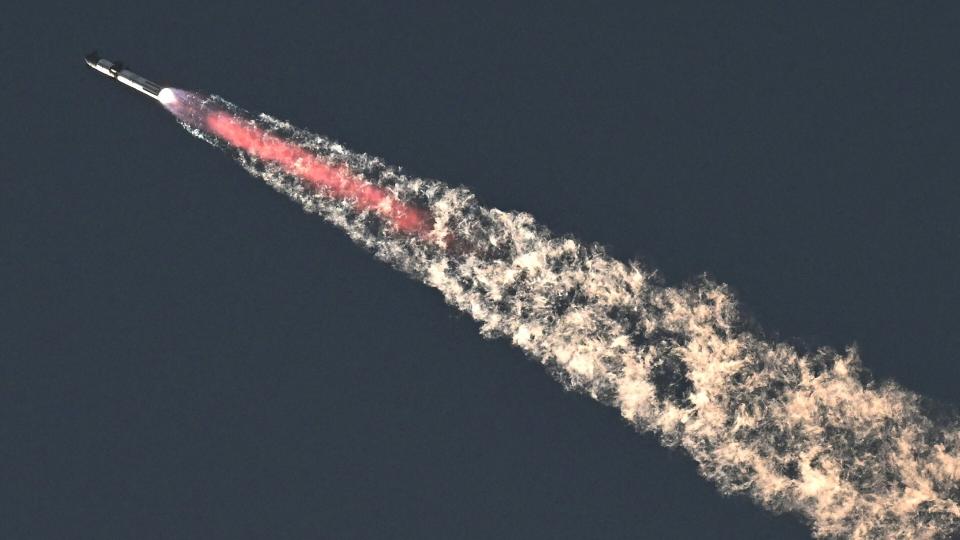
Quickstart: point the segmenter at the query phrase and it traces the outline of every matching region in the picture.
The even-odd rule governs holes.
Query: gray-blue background
[[[0,155],[0,536],[6,538],[497,538],[805,538],[809,530],[792,516],[772,516],[741,497],[725,499],[697,475],[693,462],[622,423],[616,411],[567,392],[505,341],[482,341],[473,322],[444,305],[438,294],[373,260],[334,229],[250,177],[225,156],[184,133],[160,107],[86,69],[81,56],[94,46],[158,82],[216,92],[248,109],[266,111],[420,174],[471,187],[488,206],[529,211],[555,231],[606,244],[616,257],[643,259],[676,285],[705,271],[736,289],[748,314],[769,332],[809,346],[859,344],[868,367],[928,396],[957,404],[960,288],[959,12],[876,4],[869,9],[805,5],[795,9],[692,6],[578,6],[395,7],[393,2],[238,2],[216,8],[201,2],[89,3],[67,7],[7,6],[0,24],[2,114]]]

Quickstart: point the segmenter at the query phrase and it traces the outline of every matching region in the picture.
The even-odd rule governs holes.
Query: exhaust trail
[[[170,89],[171,94],[164,104],[182,120],[193,128],[204,130],[217,137],[229,146],[241,149],[253,159],[272,164],[286,174],[294,176],[333,199],[350,200],[357,212],[373,212],[399,232],[410,234],[427,234],[432,227],[429,216],[425,211],[400,201],[393,193],[354,174],[347,165],[322,159],[296,143],[270,133],[235,110],[220,110],[209,103],[202,103],[200,96],[179,90]]]
[[[767,510],[800,514],[817,537],[888,538],[931,538],[948,536],[960,527],[960,426],[955,415],[933,418],[922,397],[891,382],[871,381],[855,350],[802,353],[790,345],[769,341],[745,328],[729,288],[706,279],[678,288],[665,286],[652,269],[611,259],[600,247],[553,235],[527,214],[482,207],[470,191],[431,180],[407,177],[375,157],[352,152],[336,143],[264,114],[253,115],[218,97],[164,88],[162,102],[192,134],[230,153],[247,171],[340,228],[377,257],[440,291],[448,303],[477,320],[485,337],[505,337],[541,364],[564,386],[616,408],[637,430],[655,432],[665,445],[683,448],[697,462],[700,472],[726,494],[747,494]]]

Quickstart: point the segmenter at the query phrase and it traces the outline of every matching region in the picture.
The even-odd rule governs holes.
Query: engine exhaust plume
[[[263,114],[254,116],[217,97],[171,89],[163,101],[191,133],[231,154],[247,171],[340,228],[382,260],[440,291],[448,303],[477,320],[485,337],[504,336],[542,365],[565,386],[616,408],[636,429],[657,433],[664,444],[683,448],[724,494],[745,493],[769,510],[801,514],[817,537],[888,538],[928,538],[948,536],[960,526],[960,428],[955,417],[935,419],[925,414],[921,397],[891,382],[870,381],[855,350],[801,353],[789,345],[769,341],[746,330],[729,289],[706,279],[678,288],[666,286],[645,266],[613,260],[600,247],[553,235],[527,214],[482,207],[471,192],[435,181],[404,176],[375,157],[354,153],[334,142]]]
[[[920,397],[894,384],[870,382],[854,349],[839,353],[826,348],[805,356],[787,344],[769,342],[744,330],[729,289],[706,279],[679,289],[664,286],[648,268],[611,259],[600,247],[554,236],[526,214],[483,208],[469,191],[435,181],[406,177],[374,157],[354,153],[333,142],[266,115],[253,116],[221,99],[176,91],[177,105],[167,105],[193,134],[231,153],[248,171],[301,204],[306,211],[324,216],[381,259],[438,289],[449,303],[480,321],[484,336],[507,336],[566,386],[615,407],[638,429],[657,432],[665,444],[683,447],[697,462],[701,472],[725,493],[745,493],[770,510],[802,514],[818,536],[925,538],[949,535],[960,524],[960,430],[955,419],[935,421],[922,413]]]
[[[402,233],[425,236],[433,229],[429,214],[423,210],[402,202],[391,192],[356,175],[344,164],[322,159],[293,142],[269,133],[254,120],[234,109],[221,108],[193,94],[181,90],[163,89],[161,102],[185,123],[220,139],[227,145],[241,149],[253,159],[270,164],[287,174],[301,180],[332,199],[349,200],[357,212],[373,212],[386,223]]]

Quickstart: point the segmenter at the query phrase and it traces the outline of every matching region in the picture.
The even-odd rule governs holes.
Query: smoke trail
[[[337,226],[383,261],[440,290],[447,302],[477,319],[485,337],[506,337],[540,363],[565,386],[618,409],[637,429],[656,432],[666,445],[683,447],[724,494],[745,493],[771,511],[801,513],[817,535],[865,538],[926,538],[947,536],[960,526],[960,427],[954,417],[936,420],[924,413],[921,397],[890,382],[869,381],[855,350],[801,353],[786,344],[769,342],[745,329],[728,288],[705,279],[681,288],[666,287],[650,269],[613,260],[597,246],[554,236],[527,214],[481,207],[471,192],[435,181],[405,177],[375,157],[350,152],[334,142],[263,114],[254,117],[219,98],[177,91],[177,101],[168,105],[191,133],[231,153],[249,172]]]

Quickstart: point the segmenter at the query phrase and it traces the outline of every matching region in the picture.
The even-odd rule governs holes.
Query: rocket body
[[[128,87],[132,88],[157,100],[164,103],[168,95],[162,86],[139,75],[127,69],[119,62],[115,62],[102,58],[95,52],[85,56],[86,63],[92,68]]]

